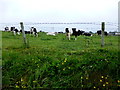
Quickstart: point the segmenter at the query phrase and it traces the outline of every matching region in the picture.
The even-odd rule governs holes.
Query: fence
[[[66,27],[71,28],[75,28],[86,31],[87,32],[91,31],[95,33],[96,31],[101,29],[101,22],[85,22],[71,23],[32,23],[24,22],[24,30],[26,31],[30,30],[31,27],[37,27],[35,28],[39,31],[52,32],[62,32],[60,31],[64,32],[64,30]],[[118,31],[118,25],[117,23],[107,22],[106,23],[106,27],[105,31],[109,32],[112,31],[112,32],[114,31]],[[5,27],[8,26],[6,27],[11,27],[13,26],[19,29],[20,29],[20,25],[19,22],[17,23],[1,23],[0,26],[0,30],[4,30]]]

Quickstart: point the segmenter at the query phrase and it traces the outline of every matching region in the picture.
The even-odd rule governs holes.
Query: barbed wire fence
[[[31,27],[37,27],[35,28],[39,31],[37,32],[41,31],[50,32],[57,32],[61,31],[64,32],[64,30],[66,27],[71,28],[75,28],[87,31],[87,32],[92,31],[92,32],[96,32],[96,31],[101,29],[101,22],[83,22],[69,23],[36,23],[24,22],[24,25],[25,31],[29,31]],[[106,28],[105,30],[109,32],[112,31],[110,32],[117,31],[118,31],[118,25],[117,23],[107,22],[106,23]],[[20,27],[19,23],[0,23],[0,30],[4,30],[5,27],[15,27],[19,29],[20,29]]]
[[[24,23],[23,21],[24,25],[24,31],[30,31],[31,26],[32,27],[35,27],[39,33],[40,31],[47,32],[65,32],[65,29],[66,27],[71,28],[75,28],[80,30],[84,30],[84,31],[88,32],[92,31],[91,32],[95,33],[98,31],[96,30],[101,30],[101,22],[84,22],[68,23],[30,23],[26,22]],[[110,32],[117,32],[118,30],[118,25],[117,23],[105,22],[105,31]],[[18,23],[2,23],[2,29],[0,29],[4,31],[4,29],[6,26],[9,27],[15,27],[20,30],[21,29],[20,22]],[[89,44],[92,40],[88,38],[85,38],[87,46],[89,46]],[[101,37],[101,46],[104,46],[104,39],[105,38]]]

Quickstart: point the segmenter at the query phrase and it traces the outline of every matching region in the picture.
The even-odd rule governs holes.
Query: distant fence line
[[[89,31],[87,30],[95,32],[96,31],[102,29],[100,28],[101,26],[101,22],[79,22],[69,23],[65,22],[61,23],[57,22],[59,23],[47,23],[49,22],[43,23],[38,23],[40,22],[36,23],[38,22],[34,23],[28,22],[24,22],[24,26],[25,30],[29,30],[32,26],[36,27],[38,30],[39,32],[41,30],[50,32],[53,31],[53,32],[58,31],[64,31],[64,28],[68,27],[69,28],[76,27],[78,29],[82,29],[86,31]],[[106,22],[105,21],[106,25],[106,30],[109,31],[118,31],[118,23]],[[20,26],[18,22],[16,23],[0,23],[0,30],[4,30],[4,29],[7,25],[9,27],[14,26],[19,29],[20,29]]]

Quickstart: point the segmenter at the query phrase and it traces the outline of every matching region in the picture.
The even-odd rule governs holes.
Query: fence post
[[[20,22],[20,24],[23,36],[23,41],[26,48],[27,46],[27,41],[26,36],[24,30],[23,22]]]
[[[102,29],[101,34],[102,32],[101,39],[101,46],[104,47],[104,34],[105,26],[105,22],[102,22],[101,29]]]

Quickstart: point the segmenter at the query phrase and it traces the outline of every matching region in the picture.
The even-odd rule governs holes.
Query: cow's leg
[[[77,40],[77,36],[75,36],[75,40]]]
[[[13,34],[16,35],[16,31],[13,31]]]
[[[70,33],[68,33],[68,40],[70,40]]]

